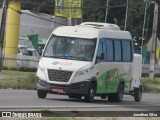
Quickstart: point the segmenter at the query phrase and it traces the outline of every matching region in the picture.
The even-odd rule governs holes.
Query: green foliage
[[[2,7],[3,3],[3,2],[4,1],[0,0],[0,9]]]
[[[29,75],[29,83],[34,84],[36,84],[36,77],[35,73],[29,73],[28,77]]]
[[[54,12],[54,4],[55,0],[33,0],[35,1],[31,0],[19,0],[22,4],[22,9],[26,10],[30,10],[36,12],[42,13],[53,14]]]
[[[83,0],[83,21],[87,21],[98,22],[104,22],[105,18],[105,13],[104,15],[105,8],[103,7],[102,9],[100,6],[104,5],[106,1],[100,0],[101,1],[97,0]]]
[[[13,71],[19,70],[19,69],[15,67],[11,67],[3,66],[3,70],[15,70]]]
[[[6,70],[1,72],[0,83],[1,83],[0,85],[0,89],[12,88],[13,89],[35,89],[36,83],[36,74],[33,72],[24,72],[16,71]]]
[[[19,68],[15,67],[11,67],[3,66],[3,70],[7,70],[18,71],[31,72],[36,72],[38,70],[35,68],[31,68],[21,67]]]
[[[157,78],[153,81],[148,79],[148,78],[144,78],[143,77],[142,82],[144,88],[144,92],[154,92],[159,93],[160,91],[160,78]]]
[[[132,4],[129,6],[128,17],[127,26],[127,30],[129,30],[132,34],[134,36],[141,37],[142,35],[142,30],[143,24],[144,14],[145,4],[135,5],[136,4]]]

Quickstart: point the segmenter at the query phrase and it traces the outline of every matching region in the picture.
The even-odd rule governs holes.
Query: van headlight
[[[77,71],[76,76],[77,77],[85,74],[89,72],[90,70],[91,69],[87,69],[89,70]]]
[[[45,68],[41,66],[44,66],[41,64],[42,65],[38,65],[37,77],[42,80],[47,80],[46,77],[45,72]]]

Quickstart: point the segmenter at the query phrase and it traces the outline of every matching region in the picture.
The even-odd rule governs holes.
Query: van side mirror
[[[104,60],[104,53],[101,53],[101,55],[96,57],[98,58],[96,59]]]

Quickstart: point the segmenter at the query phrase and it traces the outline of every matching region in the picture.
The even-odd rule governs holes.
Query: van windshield
[[[65,37],[57,36],[52,35],[47,45],[43,54],[43,57],[55,58],[64,59],[76,60],[83,61],[92,61],[94,55],[96,43],[96,39],[92,39],[78,38]]]

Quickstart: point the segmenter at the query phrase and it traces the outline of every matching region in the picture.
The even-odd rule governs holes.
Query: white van
[[[18,55],[29,56],[29,54],[27,50],[27,47],[24,45],[18,45]]]
[[[18,49],[17,60],[17,67],[22,68],[20,67],[29,68],[37,68],[38,66],[38,62],[40,58],[40,56],[38,52],[33,48],[28,48],[24,45],[18,45]]]
[[[125,31],[121,31],[117,25],[104,23],[85,22],[80,25],[76,26],[66,26],[60,27],[54,30],[49,39],[45,47],[44,51],[40,60],[37,72],[37,93],[39,98],[46,98],[47,93],[64,94],[68,95],[70,99],[71,98],[76,98],[81,99],[82,96],[84,96],[86,102],[92,102],[95,95],[99,96],[104,100],[108,95],[108,101],[114,101],[121,102],[124,94],[128,94],[134,96],[136,102],[139,102],[141,100],[142,92],[142,86],[140,82],[142,69],[142,59],[141,55],[135,55],[135,59],[133,52],[133,43],[132,38],[129,32]],[[137,76],[133,73],[138,71]],[[138,59],[138,63],[132,64],[137,61]]]

